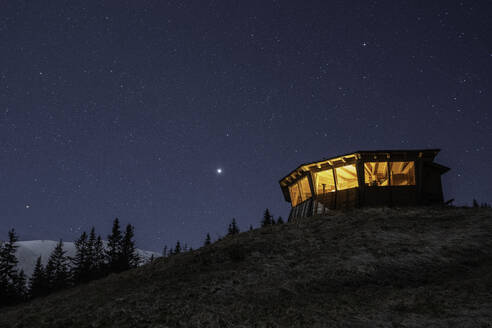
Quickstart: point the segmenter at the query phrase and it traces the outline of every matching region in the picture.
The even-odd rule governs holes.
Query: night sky
[[[492,106],[492,2],[484,1],[195,1],[2,1],[0,13],[0,238],[5,238],[8,228],[15,227],[22,240],[62,238],[69,242],[94,225],[97,231],[107,236],[114,218],[136,226],[137,247],[159,251],[166,245],[174,245],[177,239],[196,247],[201,245],[207,232],[214,238],[225,233],[228,222],[235,217],[244,231],[251,224],[258,226],[266,206],[276,215],[288,216],[290,205],[283,199],[278,180],[302,163],[360,150],[442,148],[435,161],[452,169],[443,177],[444,199],[456,198],[455,205],[470,204],[474,197],[480,202],[492,202]]]

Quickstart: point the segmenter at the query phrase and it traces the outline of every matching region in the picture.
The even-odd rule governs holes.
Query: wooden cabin
[[[288,219],[293,219],[325,214],[331,210],[368,206],[399,206],[436,204],[443,203],[443,196],[441,180],[441,175],[447,172],[449,168],[433,162],[440,149],[424,149],[422,150],[394,150],[360,151],[301,165],[279,181],[285,200],[291,203],[292,208]]]

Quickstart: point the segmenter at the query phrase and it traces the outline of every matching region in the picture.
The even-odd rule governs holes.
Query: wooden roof
[[[327,158],[321,160],[302,164],[288,174],[279,181],[286,200],[289,201],[290,197],[287,187],[299,177],[304,175],[304,173],[316,168],[318,169],[322,166],[335,167],[342,166],[347,163],[356,161],[361,159],[365,161],[374,160],[381,160],[384,158],[391,159],[396,157],[401,158],[408,158],[408,160],[414,160],[417,158],[422,158],[428,162],[432,162],[437,154],[439,153],[440,149],[423,149],[403,150],[364,150],[352,152],[344,155]],[[441,166],[443,173],[450,169],[436,163],[435,164]]]

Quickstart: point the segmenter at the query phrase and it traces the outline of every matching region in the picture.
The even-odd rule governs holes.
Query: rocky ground
[[[0,310],[0,327],[280,327],[424,327],[492,327],[492,210],[457,208],[406,208],[402,209],[360,209],[256,230],[225,238],[209,246],[187,253],[161,259],[137,269],[54,294],[16,307]]]

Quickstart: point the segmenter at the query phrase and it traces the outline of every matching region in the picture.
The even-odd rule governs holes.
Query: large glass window
[[[320,195],[330,192],[334,192],[335,190],[335,183],[333,175],[333,169],[328,169],[330,170],[322,171],[314,173],[315,187],[316,192],[319,196]]]
[[[289,191],[291,199],[291,203],[293,207],[298,205],[300,203],[308,199],[312,196],[310,187],[309,182],[307,177],[304,177],[297,182],[289,186]]]
[[[415,166],[413,161],[411,162],[390,162],[390,178],[392,186],[415,185]]]
[[[341,190],[358,187],[357,171],[356,168],[355,164],[350,164],[352,165],[348,165],[341,167],[335,168],[337,181],[336,180],[337,186],[337,190]]]
[[[389,186],[388,163],[386,162],[368,162],[364,164],[365,184],[369,186]]]
[[[308,179],[306,176],[299,181],[301,196],[302,201],[304,201],[310,198],[311,198],[311,190]]]
[[[289,186],[289,190],[291,199],[291,203],[293,207],[294,207],[301,202],[302,202],[300,193],[298,183],[294,183],[293,185]]]

